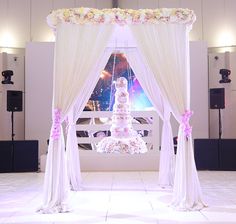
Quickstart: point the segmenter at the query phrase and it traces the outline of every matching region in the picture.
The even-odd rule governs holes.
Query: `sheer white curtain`
[[[97,64],[91,72],[83,86],[79,91],[79,95],[75,104],[75,105],[69,114],[68,119],[68,131],[67,136],[66,153],[67,159],[68,175],[72,190],[79,190],[81,186],[81,173],[80,166],[79,153],[76,132],[76,122],[78,119],[90,97],[99,79],[101,72],[105,67],[107,62],[108,62],[109,58],[112,53],[112,48],[105,50],[103,54],[99,60]]]
[[[171,115],[169,106],[165,101],[164,107],[163,124],[162,133],[161,150],[160,154],[159,183],[162,187],[171,186],[173,186],[174,180],[175,159],[174,151],[173,138],[172,128],[170,122],[170,115]]]
[[[143,59],[141,54],[137,49],[129,50],[125,51],[129,63],[136,76],[149,99],[162,120],[163,120],[162,136],[161,143],[161,151],[159,171],[159,184],[162,186],[173,186],[174,177],[173,172],[173,168],[174,162],[173,164],[174,151],[172,129],[170,123],[170,112],[168,104],[163,98],[161,94],[155,78]],[[154,149],[157,150],[159,149]]]
[[[190,93],[189,70],[189,41],[188,37],[189,33],[189,27],[184,24],[161,23],[157,24],[152,24],[132,25],[130,27],[136,40],[140,51],[145,59],[146,62],[153,73],[163,96],[169,102],[172,112],[179,123],[178,144],[175,175],[173,200],[172,205],[178,209],[184,210],[201,209],[204,205],[202,198],[201,189],[196,170],[193,152],[192,139],[191,133],[188,120],[190,115]]]
[[[74,109],[72,109],[69,113],[67,119],[67,132],[66,151],[66,158],[67,164],[68,178],[70,185],[71,190],[76,191],[80,190],[81,186],[82,179],[81,176],[80,163],[78,145],[76,133],[76,121],[74,118]]]
[[[44,184],[44,199],[41,211],[45,213],[56,212],[63,212],[67,211],[66,203],[69,187],[65,156],[65,145],[62,127],[62,123],[74,105],[78,96],[80,95],[80,91],[84,89],[84,83],[88,80],[88,75],[93,67],[101,56],[106,46],[113,28],[112,25],[88,25],[68,24],[63,23],[57,26],[54,62],[54,75],[53,98],[53,124],[51,130],[50,143],[49,143]]]

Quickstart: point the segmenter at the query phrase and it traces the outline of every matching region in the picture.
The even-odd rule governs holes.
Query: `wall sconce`
[[[230,67],[230,52],[228,51],[225,52],[225,58],[224,56],[225,62],[225,69],[220,69],[219,73],[222,75],[222,79],[218,82],[221,83],[230,83],[231,81],[231,79],[229,79],[229,75],[231,74]]]
[[[231,79],[229,79],[229,75],[231,74],[231,71],[227,69],[220,69],[219,73],[222,75],[222,79],[218,82],[221,83],[230,83],[231,81]]]
[[[2,72],[2,76],[4,77],[4,81],[3,79],[2,84],[14,84],[13,80],[12,82],[11,80],[11,76],[13,76],[13,71],[11,70],[6,70]]]

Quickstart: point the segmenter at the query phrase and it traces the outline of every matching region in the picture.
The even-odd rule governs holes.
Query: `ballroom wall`
[[[224,53],[225,49],[216,49],[219,51],[211,52],[209,54],[209,88],[225,88],[225,109],[221,109],[222,131],[222,138],[231,138],[236,139],[236,118],[235,114],[236,108],[236,63],[235,65],[236,57],[236,52],[233,52],[227,55],[227,53]],[[218,109],[209,109],[209,124],[210,122],[209,130],[209,134],[210,138],[219,138],[219,113]],[[231,73],[228,79],[232,79],[230,83],[219,83],[222,77],[218,71],[223,68],[227,68],[231,70]]]
[[[79,7],[83,6],[87,7],[104,8],[112,8],[112,0],[30,0],[0,0],[0,47],[8,47],[25,48],[27,42],[32,41],[50,41],[54,40],[53,34],[46,24],[46,17],[52,9],[74,7]],[[202,40],[206,41],[209,47],[215,47],[229,45],[236,45],[236,13],[235,15],[236,4],[236,0],[144,0],[118,0],[119,8],[131,8],[136,9],[141,8],[174,7],[190,8],[196,12],[197,19],[190,34],[191,41],[197,41]]]
[[[25,107],[25,138],[28,140],[39,140],[39,155],[46,153],[47,147],[47,139],[49,139],[51,123],[51,115],[53,83],[53,56],[54,54],[53,49],[54,45],[53,43],[39,42],[35,43],[31,42],[26,45],[26,54],[25,58],[26,62],[25,71],[25,92],[26,90],[25,99],[26,102]]]
[[[16,140],[23,140],[25,137],[25,115],[24,110],[25,112],[24,105],[24,92],[25,86],[24,79],[25,81],[24,75],[25,77],[24,64],[25,62],[23,54],[14,54],[0,53],[0,70],[1,72],[8,69],[14,71],[14,74],[11,79],[15,83],[12,85],[4,85],[0,83],[0,140],[10,140],[11,138],[12,131],[11,112],[7,112],[7,90],[14,90],[23,91],[23,111],[19,112],[14,112],[13,119],[13,126],[14,124],[13,130],[15,135],[14,138]]]

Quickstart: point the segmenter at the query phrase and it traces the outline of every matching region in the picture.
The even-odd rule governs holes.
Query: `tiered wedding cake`
[[[112,125],[110,130],[112,136],[103,138],[97,145],[97,151],[107,153],[128,153],[132,154],[137,153],[143,153],[147,152],[146,144],[138,134],[132,127],[132,118],[130,114],[129,94],[127,91],[127,81],[123,76],[117,79],[115,84],[116,88],[115,99],[115,103],[113,107]]]

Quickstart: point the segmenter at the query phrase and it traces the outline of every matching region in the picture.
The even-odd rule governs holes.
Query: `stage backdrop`
[[[26,49],[26,96],[26,139],[39,139],[40,143],[40,154],[44,154],[46,152],[47,148],[46,142],[49,136],[51,121],[51,110],[52,88],[53,55],[54,43],[35,43],[32,42],[27,44]],[[208,138],[208,85],[207,52],[207,46],[205,42],[197,41],[199,42],[190,42],[191,89],[191,109],[195,112],[191,119],[191,124],[193,127],[193,138]],[[79,154],[80,155],[82,170],[96,170],[96,165],[91,161],[104,162],[103,157],[95,152],[88,154],[89,152]],[[146,164],[142,164],[142,168],[144,169],[151,166],[154,169],[158,169],[159,165],[156,160],[152,160],[150,156],[150,161]],[[137,167],[126,158],[122,160],[121,157],[121,164],[126,167],[126,169]],[[105,168],[107,170],[116,170],[116,167],[112,167],[112,164],[116,164],[111,161],[118,158],[111,156],[109,163]],[[178,126],[173,118],[173,135],[177,135]],[[38,130],[32,131],[36,125]],[[141,161],[137,160],[138,164]]]

